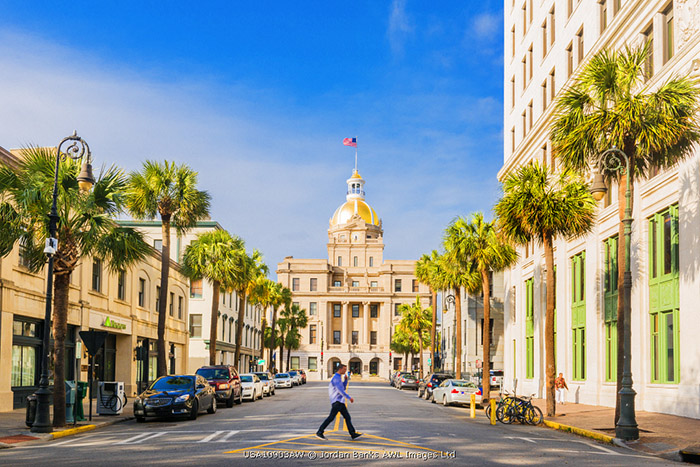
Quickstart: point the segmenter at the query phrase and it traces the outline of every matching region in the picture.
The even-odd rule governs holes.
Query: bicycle
[[[503,406],[503,408],[500,414],[501,416],[499,420],[506,424],[510,424],[517,420],[518,421],[523,424],[538,425],[542,423],[543,419],[543,413],[537,406],[532,405],[532,398],[535,394],[529,396],[517,397],[514,398],[512,403]],[[499,414],[497,411],[497,418]]]

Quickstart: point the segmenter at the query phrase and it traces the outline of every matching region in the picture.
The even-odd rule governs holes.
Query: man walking
[[[555,379],[556,399],[556,403],[565,404],[565,395],[564,391],[569,389],[567,384],[563,376],[563,373],[559,373],[559,376]]]
[[[331,405],[331,410],[329,415],[320,426],[316,434],[319,439],[325,439],[324,432],[325,429],[334,419],[339,412],[345,420],[348,430],[353,440],[360,437],[361,433],[356,432],[351,422],[351,418],[346,406],[345,407],[344,399],[353,403],[354,399],[346,393],[347,383],[347,378],[344,382],[342,376],[346,374],[347,369],[346,365],[341,364],[332,378],[329,384],[329,394]]]

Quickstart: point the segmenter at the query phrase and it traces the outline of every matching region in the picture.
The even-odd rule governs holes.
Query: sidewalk
[[[696,419],[637,410],[636,418],[640,431],[640,440],[624,443],[629,447],[636,450],[674,460],[681,460],[679,450],[700,455],[700,419]],[[615,436],[614,415],[614,408],[582,404],[569,403],[557,406],[557,416],[544,418],[561,424],[583,429],[613,437]],[[546,415],[546,401],[542,399],[533,399],[533,403],[538,406]]]
[[[62,428],[54,429],[53,433],[44,434],[40,433],[32,433],[25,423],[26,409],[18,409],[11,412],[0,413],[0,448],[6,448],[20,443],[51,439],[60,437],[109,425],[131,419],[133,418],[133,404],[128,401],[121,415],[97,415],[96,410],[96,401],[93,400],[93,411],[92,422],[88,421],[89,406],[87,401],[84,402],[84,411],[86,420],[79,422],[75,425],[68,425]],[[51,407],[51,414],[53,411],[53,407]]]

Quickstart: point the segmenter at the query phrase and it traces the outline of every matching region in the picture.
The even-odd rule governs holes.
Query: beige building
[[[321,379],[330,376],[339,362],[348,365],[353,374],[388,376],[391,368],[404,368],[403,356],[390,354],[390,344],[393,331],[400,319],[398,309],[401,304],[414,302],[419,296],[423,307],[430,306],[430,291],[414,277],[415,260],[383,260],[384,242],[382,223],[378,215],[365,201],[364,180],[355,169],[348,183],[346,200],[331,217],[328,232],[328,259],[296,259],[290,256],[278,264],[277,275],[280,283],[292,290],[293,298],[309,315],[309,326],[301,331],[302,344],[299,350],[291,351],[291,367],[308,369],[310,378]],[[425,359],[426,369],[429,352],[426,348]]]
[[[130,397],[156,378],[157,293],[160,277],[160,254],[154,250],[145,260],[118,274],[111,273],[103,262],[96,258],[85,258],[71,276],[68,320],[66,380],[74,380],[76,373],[81,381],[86,381],[88,376],[88,361],[85,347],[80,345],[79,330],[108,330],[108,337],[102,350],[95,359],[95,377],[102,381],[124,381],[126,392]],[[10,254],[0,259],[0,412],[25,406],[27,396],[36,391],[39,380],[45,305],[46,272],[32,273],[26,268],[18,245]],[[168,350],[168,372],[178,373],[187,371],[188,339],[188,281],[179,273],[179,267],[174,261],[171,265],[169,311],[166,323],[166,342]],[[0,147],[0,163],[11,163],[11,155]],[[144,352],[140,351],[140,346],[149,350]]]
[[[258,371],[257,359],[261,358],[262,320],[262,311],[246,301],[245,308],[240,361],[235,363],[236,335],[240,302],[236,293],[229,291],[221,291],[217,315],[217,364],[231,364],[243,371]],[[199,367],[209,364],[209,349],[213,292],[212,284],[205,280],[191,281],[189,288],[189,324],[190,342],[187,368],[190,373],[194,373]],[[198,221],[198,225],[179,237],[175,229],[171,229],[170,258],[179,263],[186,248],[199,234],[222,228],[215,220]],[[121,224],[136,228],[142,232],[153,247],[160,251],[162,247],[162,230],[160,221],[131,221],[120,221]]]
[[[700,77],[700,0],[543,0],[505,0],[505,31],[504,162],[499,178],[535,158],[557,168],[548,139],[554,115],[553,101],[563,88],[571,84],[588,60],[602,49],[619,49],[649,41],[653,52],[645,67],[649,78],[644,85],[653,90],[675,75]],[[698,247],[700,162],[697,151],[690,159],[668,170],[653,172],[649,178],[635,183],[632,232],[631,362],[637,409],[700,418],[700,359],[698,307],[700,300],[700,251]],[[616,308],[618,290],[616,283],[616,250],[619,219],[616,187],[612,187],[609,198],[600,201],[593,233],[576,241],[555,241],[556,293],[556,345],[557,371],[568,377],[568,401],[615,406],[617,361]],[[545,355],[543,341],[545,302],[543,250],[535,244],[521,249],[519,263],[505,274],[505,357],[506,385],[510,388],[517,377],[519,392],[543,395]]]

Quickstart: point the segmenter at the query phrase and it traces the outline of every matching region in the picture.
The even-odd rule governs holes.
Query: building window
[[[515,133],[516,135],[515,127],[512,127],[510,132],[511,134],[511,152],[514,152],[516,143]]]
[[[555,90],[556,85],[555,78],[555,68],[554,68],[550,71],[549,76],[550,83],[549,86],[550,91],[549,102],[553,102],[556,94],[556,88]]]
[[[601,34],[606,30],[607,26],[607,19],[608,7],[607,0],[599,0],[600,8],[599,6],[600,22],[600,30]]]
[[[673,2],[671,2],[667,8],[663,13],[664,19],[664,64],[670,60],[674,55],[674,25]]]
[[[309,325],[309,343],[311,344],[315,344],[316,342],[316,325],[312,325]]]
[[[515,101],[516,97],[515,90],[515,77],[513,76],[510,81],[510,85],[511,103],[511,108],[512,110],[515,106]]]
[[[153,241],[153,247],[160,252],[162,252],[162,241],[161,239],[157,239]]]
[[[182,296],[178,296],[178,319],[182,320],[183,318],[183,303],[184,301]]]
[[[352,287],[359,287],[359,281],[352,281]]]
[[[573,12],[574,8],[574,0],[567,0],[567,12],[569,18]]]
[[[585,251],[576,255],[571,258],[572,277],[572,332],[573,354],[573,380],[586,380],[586,310],[585,287]]]
[[[123,269],[117,272],[117,298],[121,300],[126,300],[126,273]]]
[[[522,73],[523,82],[522,80],[522,87],[523,91],[526,89],[528,81],[527,74],[527,55],[524,55],[521,61]]]
[[[194,279],[196,280],[191,280],[190,285],[190,298],[202,299],[203,293],[203,279]]]
[[[370,318],[377,318],[378,316],[378,305],[374,304],[372,305],[370,305]]]
[[[160,286],[156,286],[156,294],[155,309],[156,311],[160,311],[160,290],[161,290]]]
[[[358,338],[359,334],[358,331],[352,331],[351,337],[352,341],[352,345],[358,345]]]
[[[533,102],[532,100],[528,103],[527,110],[527,118],[528,132],[532,129],[533,121]]]
[[[401,292],[402,288],[402,280],[400,279],[395,279],[394,284],[395,293],[396,292]]]
[[[308,370],[313,371],[317,370],[317,357],[308,357]]]
[[[400,308],[400,304],[395,302],[394,307],[395,316],[399,316],[401,315]]]
[[[491,346],[494,346],[495,344],[493,337],[493,332],[494,322],[493,318],[488,321],[490,322],[489,329],[489,341]],[[479,345],[483,346],[484,326],[484,321],[483,317],[480,321],[481,328],[481,332],[479,334],[480,340]]]
[[[145,307],[145,299],[146,283],[145,279],[141,278],[139,278],[139,283],[138,302],[138,306],[143,307],[141,308]]]
[[[419,284],[418,280],[414,279],[412,279],[412,292],[414,293],[418,293],[419,291]]]
[[[174,317],[174,304],[175,296],[173,292],[170,292],[169,312],[169,316]]]
[[[358,267],[358,258],[359,257],[355,256],[353,258],[353,265],[354,267]]]
[[[317,278],[310,278],[310,291],[317,291]]]
[[[651,354],[651,383],[678,383],[680,379],[679,338],[679,258],[678,205],[674,205],[649,218],[649,284],[651,332],[650,340]]]
[[[298,356],[292,356],[291,359],[291,367],[297,369],[300,367],[300,357]]]
[[[374,267],[374,259],[371,255],[369,258],[369,267]]]
[[[546,18],[541,27],[542,39],[542,58],[543,58],[547,55],[549,42],[548,33],[548,18],[547,20]]]
[[[201,338],[202,324],[202,314],[191,314],[189,317],[189,327],[190,337],[195,338]]]
[[[566,47],[567,63],[567,78],[570,77],[573,72],[574,66],[574,64],[573,43],[568,43],[570,44]]]
[[[527,115],[526,111],[523,111],[521,115],[522,133],[522,138],[524,139],[527,134]]]
[[[341,287],[342,285],[341,281],[339,280],[334,280],[333,285],[335,287]]]
[[[618,288],[618,261],[617,257],[618,243],[618,237],[614,236],[607,239],[603,242],[604,258],[604,316],[605,338],[605,381],[612,382],[617,381],[617,310]]]
[[[101,287],[102,261],[97,258],[93,258],[92,275],[92,290],[99,292],[101,291]]]
[[[373,345],[377,345],[377,331],[370,331],[370,344]]]
[[[648,26],[648,27],[643,33],[644,39],[648,44],[648,48],[649,52],[645,62],[644,70],[646,79],[650,79],[654,73],[654,38],[653,23]]]
[[[378,282],[376,281],[371,281],[370,286],[372,288],[376,288],[374,289],[378,288]]]
[[[545,79],[541,86],[542,90],[542,107],[543,111],[548,107],[549,103],[549,97],[550,93],[548,88],[549,84],[549,78]]]
[[[341,332],[339,331],[333,331],[333,344],[341,344]]]
[[[577,32],[576,36],[577,44],[577,66],[583,61],[584,55],[584,30],[582,26],[581,29]]]
[[[316,315],[317,313],[317,302],[311,302],[309,305],[309,315],[312,316]]]
[[[527,54],[527,79],[528,85],[532,79],[533,75],[533,46],[532,43],[529,47]]]
[[[352,307],[352,317],[355,318],[359,318],[359,304],[353,304]]]
[[[23,236],[19,242],[19,266],[28,269],[31,267],[31,261],[30,252],[27,240]]]
[[[511,56],[514,57],[515,53],[516,41],[516,37],[515,26],[513,26],[511,30]]]
[[[337,258],[337,266],[342,266],[342,258],[343,257],[339,256]]]
[[[552,6],[551,10],[549,12],[549,43],[550,47],[553,45],[556,39],[555,18],[555,6]]]
[[[334,304],[333,307],[333,316],[334,318],[338,318],[341,317],[341,305],[339,304]]]
[[[292,291],[299,291],[299,282],[300,282],[299,278],[293,278],[292,281]]]
[[[534,378],[534,285],[533,278],[525,280],[525,293],[526,297],[525,304],[525,323],[526,359],[526,378],[530,379]]]
[[[11,376],[11,387],[32,387],[38,384],[39,365],[38,357],[39,359],[42,342],[41,323],[15,319],[13,322],[12,361]]]

